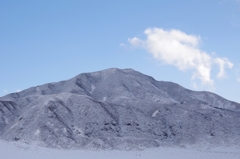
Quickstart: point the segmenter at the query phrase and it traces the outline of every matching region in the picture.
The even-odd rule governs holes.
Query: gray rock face
[[[215,94],[208,92],[197,92],[186,89],[174,83],[170,82],[157,81],[152,78],[131,69],[110,69],[98,72],[81,74],[69,80],[47,84],[30,88],[18,93],[10,94],[0,98],[0,138],[6,140],[11,140],[36,141],[48,147],[67,148],[134,149],[156,147],[160,145],[193,145],[197,144],[222,145],[239,145],[240,141],[240,104],[229,101]]]

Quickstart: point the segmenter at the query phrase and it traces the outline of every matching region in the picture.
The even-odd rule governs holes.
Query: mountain
[[[239,145],[240,141],[240,104],[235,102],[229,101],[215,94],[208,92],[199,92],[188,90],[177,84],[171,82],[157,81],[153,78],[131,69],[119,69],[113,68],[97,72],[81,74],[71,79],[54,83],[45,84],[40,86],[33,87],[17,93],[10,94],[0,98],[0,139],[11,141],[37,142],[42,145],[49,147],[60,148],[78,148],[83,149],[87,148],[100,149],[137,149],[155,147],[163,145],[176,145],[180,146],[193,145],[221,145],[225,146],[230,145]]]

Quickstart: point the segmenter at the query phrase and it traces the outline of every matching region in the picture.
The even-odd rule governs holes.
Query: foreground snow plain
[[[171,147],[163,147],[138,151],[122,151],[114,150],[108,151],[100,150],[102,151],[80,150],[62,150],[46,148],[38,146],[32,144],[30,145],[18,142],[12,142],[0,141],[0,152],[1,158],[14,159],[67,159],[65,158],[72,159],[114,159],[172,159],[240,159],[240,153],[239,149],[233,148],[216,148],[208,150],[204,149]]]

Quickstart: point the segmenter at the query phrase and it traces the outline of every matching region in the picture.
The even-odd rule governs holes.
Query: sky
[[[153,77],[159,81],[171,81],[179,84],[188,89],[199,91],[211,91],[227,99],[240,103],[240,0],[184,0],[180,1],[162,0],[141,0],[121,1],[103,0],[99,1],[89,0],[73,0],[69,1],[57,0],[43,0],[39,1],[21,0],[0,0],[0,96],[21,91],[30,87],[52,82],[56,82],[69,79],[81,73],[98,71],[110,68],[130,68]]]

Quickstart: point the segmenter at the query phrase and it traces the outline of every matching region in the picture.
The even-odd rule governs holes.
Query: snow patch
[[[89,93],[92,94],[96,87],[95,86],[91,84],[91,91],[90,89]]]
[[[44,101],[44,105],[49,105],[47,104],[51,101],[54,101],[54,99],[55,98],[52,97],[48,98],[48,99]]]
[[[49,122],[47,122],[48,125],[53,126],[54,126],[54,124]]]
[[[11,125],[11,129],[18,125],[18,123],[15,123],[12,127]]]
[[[96,87],[93,85],[91,85],[91,87],[92,93],[94,91]]]
[[[39,85],[37,88],[36,86],[36,90],[39,91],[40,91]]]
[[[103,101],[106,101],[107,99],[107,97],[103,97]]]
[[[82,129],[76,126],[72,125],[74,133],[79,135],[84,136],[83,133],[83,131],[81,130]]]
[[[39,129],[37,129],[34,134],[34,136],[38,136],[41,132]]]
[[[152,115],[152,117],[155,117],[159,112],[159,110],[155,111]]]
[[[67,129],[65,128],[63,128],[63,133],[67,133]]]
[[[8,123],[9,125],[9,123],[8,119],[4,116],[3,117],[5,121],[7,125]]]

